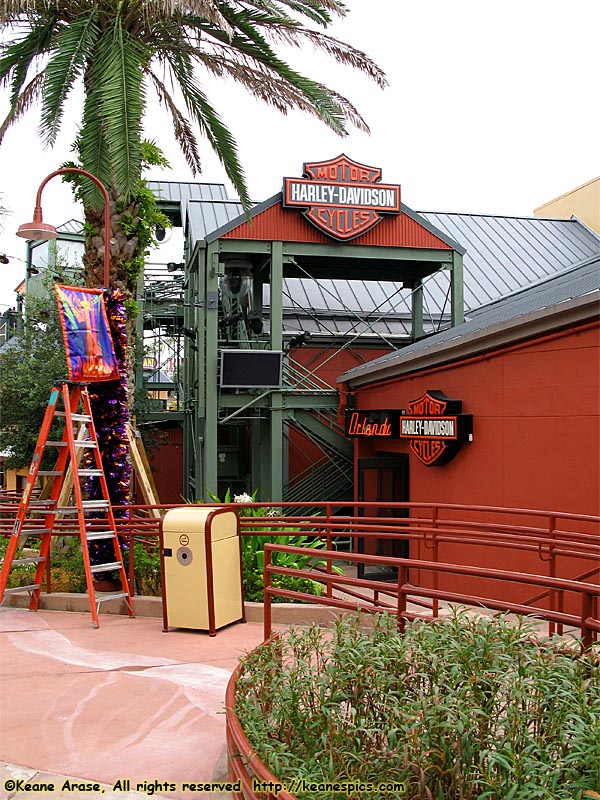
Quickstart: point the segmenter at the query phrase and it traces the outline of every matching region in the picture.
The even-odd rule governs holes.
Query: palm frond
[[[38,58],[47,52],[51,45],[56,20],[53,15],[42,23],[32,25],[30,31],[23,37],[10,43],[4,47],[0,61],[0,85],[10,83],[11,89],[10,102],[13,107],[17,102],[31,66],[37,62]]]
[[[283,16],[282,6],[286,6],[295,12],[316,23],[326,27],[332,22],[332,14],[343,17],[347,14],[347,8],[343,3],[336,0],[247,0],[247,4],[256,8],[268,11],[276,15]]]
[[[257,69],[249,65],[217,55],[196,52],[195,54],[206,70],[217,77],[229,77],[241,85],[255,97],[285,114],[294,109],[317,116],[313,103],[286,81],[264,69]],[[357,129],[368,132],[368,127],[356,108],[349,100],[328,87],[322,86],[322,90],[332,96],[344,111],[347,118]]]
[[[20,119],[32,105],[38,101],[41,95],[43,86],[44,73],[40,72],[32,79],[22,91],[15,102],[12,106],[8,114],[0,126],[0,144],[1,144],[8,129],[12,124]]]
[[[142,45],[131,38],[122,28],[117,17],[111,28],[106,31],[98,41],[93,69],[88,72],[90,84],[99,96],[99,110],[105,138],[108,145],[112,168],[112,179],[118,191],[127,199],[136,192],[141,176],[141,155],[142,121],[145,104],[145,95],[142,77],[144,61],[147,55]]]
[[[193,75],[193,65],[190,59],[179,53],[174,53],[169,60],[170,67],[176,79],[189,112],[194,118],[223,165],[239,196],[244,209],[248,212],[252,205],[247,189],[245,176],[240,163],[234,138],[195,81]]]
[[[269,37],[279,36],[288,43],[301,48],[304,41],[309,41],[314,48],[322,51],[339,63],[360,71],[375,82],[380,88],[384,88],[388,83],[384,71],[366,54],[342,41],[321,32],[302,27],[291,30],[277,25],[273,25],[268,28]]]
[[[111,183],[111,163],[109,150],[104,131],[104,127],[101,119],[100,98],[97,92],[87,91],[85,97],[82,126],[76,140],[76,147],[82,167],[97,177],[105,187],[109,187]],[[81,183],[80,193],[82,201],[91,208],[102,208],[104,201],[101,193],[94,183],[88,180]]]
[[[278,57],[264,37],[248,20],[246,16],[236,13],[235,18],[238,31],[231,41],[231,48],[249,57],[269,71],[275,73],[299,92],[314,105],[313,113],[339,135],[346,135],[345,119],[342,107],[325,91],[321,85],[305,77],[293,69]]]
[[[221,7],[223,3],[216,0],[147,0],[144,4],[145,10],[149,17],[173,16],[190,15],[201,17],[212,26],[221,31],[228,37],[232,36],[233,31],[228,21],[222,12]]]
[[[158,95],[160,102],[164,104],[169,111],[172,119],[175,138],[179,145],[193,174],[201,173],[201,163],[199,153],[198,144],[190,123],[179,110],[163,82],[151,71],[147,73],[153,83]]]
[[[55,53],[46,66],[44,84],[40,131],[44,137],[46,144],[52,146],[55,142],[60,127],[66,99],[73,85],[84,69],[85,65],[93,59],[94,47],[100,33],[95,14],[86,14],[60,30],[55,39]]]

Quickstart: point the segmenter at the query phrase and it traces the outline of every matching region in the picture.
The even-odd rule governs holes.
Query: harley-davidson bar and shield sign
[[[449,398],[440,391],[428,390],[422,396],[408,404],[408,414],[401,415],[400,424],[400,439],[410,439],[410,449],[425,466],[441,466],[447,464],[459,451],[463,442],[472,441],[472,414],[462,414],[462,401]]]
[[[400,186],[381,184],[381,169],[357,163],[342,154],[331,161],[304,163],[304,178],[284,178],[283,207],[304,209],[304,217],[322,231],[333,238],[344,241],[352,239],[368,231],[380,222],[383,214],[400,214]]]

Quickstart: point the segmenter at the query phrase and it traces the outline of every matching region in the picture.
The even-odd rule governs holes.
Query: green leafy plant
[[[244,596],[246,600],[262,602],[264,598],[264,577],[265,543],[271,543],[313,549],[325,548],[325,543],[317,540],[312,536],[301,533],[293,526],[277,527],[285,533],[277,534],[261,534],[257,532],[265,529],[263,525],[244,527],[246,532],[242,537],[242,563],[244,586]],[[236,503],[239,516],[260,518],[281,516],[277,508],[251,505],[256,503],[257,489],[251,495],[244,493],[233,496],[229,487],[222,501],[209,490],[208,494],[212,501],[218,503]],[[301,570],[326,566],[325,560],[316,558],[311,554],[305,554],[272,552],[272,563],[277,566]],[[273,575],[273,585],[278,587],[309,594],[318,595],[322,592],[321,584],[308,578]],[[273,602],[284,602],[285,598],[274,597]]]
[[[85,593],[87,588],[81,548],[78,537],[70,537],[60,540],[53,540],[53,548],[50,559],[51,569],[52,592]],[[144,541],[134,541],[135,592],[139,595],[150,596],[161,596],[160,552],[156,542]],[[10,588],[32,584],[35,574],[36,564],[15,566],[11,570],[7,585]],[[8,537],[0,537],[0,562],[4,556],[8,543]],[[36,555],[36,551],[20,549],[17,557],[25,555]],[[127,570],[129,562],[129,552],[125,547],[123,551],[124,560]],[[115,572],[109,576],[111,580],[120,581],[119,573]]]
[[[598,654],[589,651],[578,659],[563,640],[537,641],[532,622],[504,617],[488,618],[457,609],[448,619],[413,622],[399,635],[394,617],[381,616],[370,631],[356,618],[341,619],[333,632],[319,628],[295,629],[248,655],[237,689],[235,709],[251,745],[277,778],[289,785],[293,779],[332,783],[375,782],[370,800],[404,797],[416,800],[582,800],[600,791],[600,665]],[[306,800],[349,800],[366,796],[358,792],[317,792],[299,792],[297,796]],[[394,781],[404,785],[404,792],[378,791],[377,781]]]
[[[161,596],[161,575],[160,552],[158,546],[146,540],[142,542],[134,541],[134,556],[135,588],[136,594],[147,596]]]
[[[82,555],[78,539],[62,542],[60,548],[54,547],[50,560],[52,592],[58,592],[77,593],[86,591],[86,581]],[[11,569],[7,583],[7,588],[13,588],[33,584],[37,566],[36,564],[16,565]],[[16,558],[39,555],[39,541],[38,548],[20,548]],[[0,537],[0,561],[4,558],[9,539],[5,537]]]
[[[8,469],[17,469],[29,466],[54,382],[67,377],[65,350],[56,301],[52,288],[52,282],[75,284],[77,279],[68,268],[58,260],[54,268],[46,270],[40,278],[41,289],[37,298],[33,292],[25,298],[26,324],[23,329],[0,354],[0,449],[8,453],[5,464]],[[53,425],[50,438],[57,438],[63,427],[56,420]],[[46,453],[42,467],[51,468],[55,454]]]

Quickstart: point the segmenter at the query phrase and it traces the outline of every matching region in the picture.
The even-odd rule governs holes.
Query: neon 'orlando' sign
[[[306,219],[327,235],[342,241],[353,239],[371,229],[381,221],[383,214],[400,214],[400,186],[380,183],[382,169],[356,163],[343,154],[329,161],[304,163],[304,178],[284,178],[283,207],[302,209]]]

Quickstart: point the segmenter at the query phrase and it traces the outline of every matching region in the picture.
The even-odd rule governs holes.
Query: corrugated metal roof
[[[84,231],[84,223],[78,220],[72,219],[64,223],[63,223],[56,228],[57,232],[61,233],[83,235]]]
[[[290,331],[289,321],[295,318],[296,330],[307,330],[341,336],[378,334],[396,337],[409,337],[411,330],[411,309],[404,292],[394,284],[372,281],[322,280],[294,279],[283,280],[283,298],[285,329]],[[269,305],[269,285],[263,287],[264,305]],[[326,320],[325,329],[321,330],[321,323],[317,324],[315,318]]]
[[[473,309],[526,286],[542,278],[553,275],[600,252],[600,238],[576,219],[566,220],[469,214],[421,212],[425,218],[463,245],[466,250],[464,259],[465,309]],[[436,276],[430,283],[435,284],[439,280]]]
[[[223,226],[231,220],[237,218],[243,210],[239,201],[225,200],[208,202],[196,199],[186,201],[182,205],[182,217],[184,221],[184,227],[187,227],[186,235],[194,242],[204,240],[208,233]]]
[[[465,312],[471,311],[562,271],[600,252],[600,237],[576,219],[567,220],[434,212],[414,212],[405,207],[405,212],[425,221],[463,248]],[[300,328],[309,328],[308,320],[316,313],[320,316],[329,311],[345,312],[349,318],[355,313],[364,315],[395,314],[404,319],[410,318],[410,292],[390,282],[317,280],[295,278],[284,280],[284,305],[286,312],[301,321]],[[217,236],[242,214],[241,203],[227,199],[223,184],[193,184],[162,182],[149,182],[150,187],[164,200],[181,203],[183,219],[188,219],[188,234],[193,241]],[[450,298],[450,276],[448,271],[441,271],[424,279],[424,311],[426,332],[449,324]],[[394,336],[384,317],[375,324],[375,330]],[[410,335],[410,322],[390,326]],[[255,208],[256,211],[268,206],[272,199]],[[335,325],[332,333],[343,333]],[[268,304],[268,286],[264,300]]]
[[[210,232],[239,216],[243,210],[239,201],[229,200],[225,185],[218,183],[195,183],[160,181],[148,181],[148,186],[156,196],[158,200],[166,204],[179,205],[181,212],[183,229],[188,231],[187,235],[192,236],[194,241],[202,240]]]
[[[562,220],[527,217],[508,217],[468,214],[419,212],[430,222],[464,247],[464,289],[466,313],[520,290],[600,253],[600,238],[577,219]],[[367,312],[376,308],[394,313],[410,312],[410,291],[398,291],[396,284],[381,282],[315,281],[309,295],[306,278],[284,281],[286,297],[295,298],[297,307],[318,309],[337,308],[341,302],[349,310]],[[448,325],[450,276],[446,270],[427,277],[424,281],[424,300],[425,328],[427,332]],[[347,290],[350,283],[352,291]]]
[[[227,192],[224,184],[218,183],[199,183],[164,181],[148,181],[147,185],[156,196],[159,201],[174,203],[182,203],[189,200],[214,201],[219,201],[228,200]]]
[[[495,301],[474,311],[462,324],[442,331],[430,337],[407,346],[399,351],[385,355],[370,362],[345,373],[344,380],[370,375],[375,380],[378,370],[398,365],[420,353],[427,351],[434,352],[439,346],[452,340],[456,340],[532,313],[547,308],[600,291],[600,252],[580,264],[562,271],[531,286],[513,293],[509,296]],[[598,313],[600,313],[600,294],[596,300]]]

